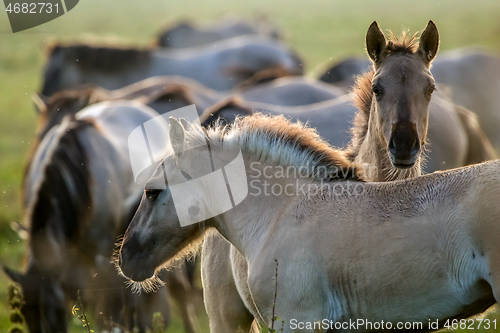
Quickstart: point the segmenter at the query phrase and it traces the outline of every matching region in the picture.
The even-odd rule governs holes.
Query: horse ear
[[[36,106],[38,113],[42,114],[47,112],[47,103],[48,97],[45,96],[39,93],[36,93],[32,95],[32,99],[34,102]]]
[[[380,29],[376,21],[374,21],[370,26],[367,32],[366,37],[366,49],[369,56],[374,63],[378,63],[381,59],[381,57],[386,47],[386,40],[384,35]]]
[[[433,60],[437,53],[439,45],[439,34],[436,26],[432,20],[430,20],[427,26],[423,32],[420,38],[419,46],[418,51],[419,56],[423,59],[425,63],[429,64]]]
[[[22,285],[22,283],[24,275],[21,273],[15,271],[6,266],[3,266],[3,269],[6,274],[12,281]]]
[[[180,122],[184,129],[186,130],[190,128],[191,128],[191,124],[184,118],[180,118]]]
[[[169,136],[171,144],[175,154],[178,155],[183,152],[184,142],[184,128],[180,122],[171,116],[169,119]]]

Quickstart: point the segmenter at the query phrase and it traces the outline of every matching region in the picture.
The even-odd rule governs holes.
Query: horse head
[[[421,36],[418,47],[415,42],[415,35],[408,38],[405,33],[400,41],[396,37],[387,42],[376,21],[372,23],[366,35],[366,46],[367,52],[374,65],[374,75],[372,81],[372,92],[374,96],[372,103],[372,110],[373,114],[370,120],[376,122],[376,127],[380,138],[387,149],[391,162],[395,167],[403,169],[410,168],[416,163],[426,139],[427,133],[429,112],[428,108],[432,93],[435,89],[435,82],[430,70],[430,65],[437,52],[439,43],[439,37],[437,29],[434,23],[430,21]]]

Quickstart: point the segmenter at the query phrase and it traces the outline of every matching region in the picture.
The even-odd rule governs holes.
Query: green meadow
[[[381,0],[377,1],[313,0],[306,1],[288,0],[255,0],[251,1],[235,0],[172,0],[164,1],[82,0],[73,10],[53,21],[26,31],[13,34],[10,29],[7,15],[1,4],[0,23],[0,262],[20,270],[23,265],[23,257],[27,242],[11,230],[11,221],[23,221],[20,200],[22,176],[26,157],[34,143],[37,117],[31,97],[40,87],[47,46],[59,41],[80,41],[113,46],[122,45],[134,45],[142,47],[153,45],[157,34],[165,25],[184,19],[202,23],[209,23],[233,16],[253,19],[264,15],[284,33],[285,41],[295,49],[305,60],[305,68],[308,75],[315,76],[330,62],[354,55],[363,55],[366,29],[372,21],[377,20],[382,29],[390,29],[397,34],[400,30],[422,31],[430,18],[437,24],[441,37],[441,51],[468,45],[482,46],[500,55],[500,0]],[[7,305],[7,277],[0,271],[0,332],[6,332],[9,326],[9,313]],[[182,325],[176,314],[168,332],[182,332]],[[76,318],[70,332],[86,332]],[[199,326],[208,333],[207,318],[201,317]],[[500,327],[500,317],[493,313],[497,321]]]

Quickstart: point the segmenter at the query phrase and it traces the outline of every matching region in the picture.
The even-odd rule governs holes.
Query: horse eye
[[[377,85],[373,85],[372,88],[372,90],[376,97],[378,98],[382,95],[382,91]]]
[[[150,199],[156,199],[162,191],[161,189],[146,189],[145,192],[147,198]]]
[[[189,174],[181,170],[181,174],[188,180],[191,180],[192,178]]]
[[[436,89],[437,88],[433,85],[432,85],[428,87],[426,93],[426,94],[430,96]]]

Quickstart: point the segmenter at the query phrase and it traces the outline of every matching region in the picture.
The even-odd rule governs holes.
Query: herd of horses
[[[332,66],[317,80],[302,76],[304,68],[301,58],[281,41],[279,32],[267,23],[253,24],[235,20],[217,26],[201,27],[186,23],[168,29],[159,38],[157,47],[149,49],[116,48],[77,44],[52,46],[44,72],[42,92],[34,97],[39,115],[35,146],[28,159],[23,180],[24,222],[29,235],[25,273],[3,267],[8,276],[22,287],[25,299],[22,311],[31,333],[67,332],[71,308],[78,296],[99,330],[145,331],[152,326],[153,313],[160,312],[168,325],[171,299],[178,305],[186,333],[200,330],[196,318],[203,298],[212,333],[257,332],[261,326],[273,327],[277,315],[283,322],[282,332],[313,332],[313,328],[292,329],[289,322],[344,322],[361,319],[377,322],[419,321],[430,331],[429,322],[438,320],[440,329],[448,319],[459,319],[482,313],[500,299],[500,207],[496,204],[500,180],[496,158],[500,147],[500,59],[479,49],[459,49],[438,54],[439,33],[431,20],[419,38],[408,34],[386,38],[375,21],[366,34],[367,59],[350,58]],[[208,145],[213,166],[225,166],[240,151],[250,185],[261,194],[270,183],[271,188],[292,189],[293,195],[250,195],[227,212],[181,228],[169,185],[205,176],[207,162],[199,147]],[[136,182],[131,168],[128,141],[131,131],[155,117],[194,103],[202,127],[174,117],[159,125],[171,142],[158,163],[149,169],[150,180]],[[219,195],[206,183],[200,189],[208,198]],[[283,177],[278,174],[283,168],[306,171]],[[136,294],[125,283],[156,292]],[[201,266],[202,292],[198,285],[197,266]],[[201,263],[191,258],[201,248]],[[197,203],[198,207],[210,205],[209,200]]]

